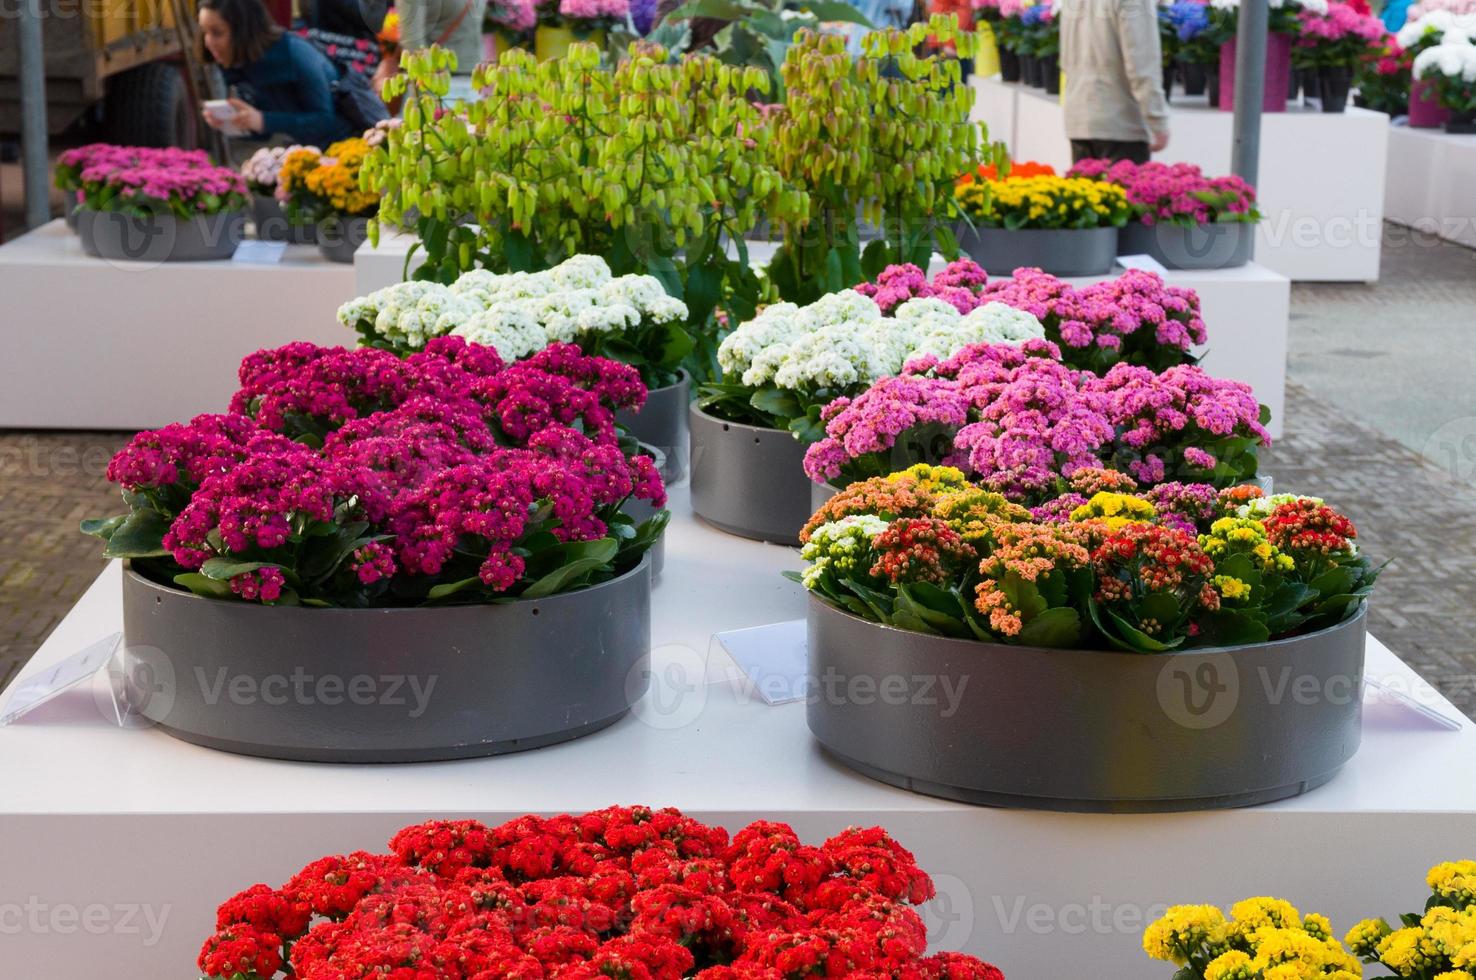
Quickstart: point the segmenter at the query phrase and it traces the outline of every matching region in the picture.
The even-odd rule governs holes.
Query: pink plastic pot
[[[1267,40],[1266,73],[1262,109],[1263,113],[1282,112],[1286,110],[1288,92],[1290,83],[1292,39],[1287,35],[1268,32]],[[1234,103],[1236,59],[1236,39],[1232,37],[1221,46],[1219,68],[1219,108],[1223,111],[1233,111]]]
[[[1413,82],[1411,87],[1408,106],[1408,125],[1412,128],[1441,128],[1449,118],[1451,112],[1438,103],[1434,83],[1421,79]]]

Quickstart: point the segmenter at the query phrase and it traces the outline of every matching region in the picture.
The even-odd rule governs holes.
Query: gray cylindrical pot
[[[480,757],[540,747],[592,733],[619,720],[646,691],[650,628],[650,569],[645,559],[633,571],[598,586],[544,598],[499,604],[383,609],[333,609],[271,606],[201,597],[150,581],[128,569],[124,572],[123,603],[129,678],[147,678],[140,714],[179,739],[230,752],[298,761],[393,763]]]
[[[973,228],[962,222],[955,229],[959,245],[967,254],[992,274],[1006,275],[1018,267],[1038,267],[1048,273],[1059,276],[1080,276],[1104,274],[1111,270],[1118,252],[1118,229],[1113,227],[1084,229],[1035,229]]]
[[[1256,805],[1300,794],[1330,779],[1359,747],[1366,611],[1317,633],[1260,644],[1154,655],[1119,651],[1044,649],[962,640],[899,630],[857,618],[811,596],[808,615],[809,729],[826,748],[849,766],[873,778],[917,792],[976,804],[1086,812],[1166,812]]]
[[[294,244],[313,245],[317,243],[317,226],[309,224],[294,224],[288,219],[279,202],[274,196],[258,194],[253,197],[253,220],[258,240]]]
[[[367,239],[368,217],[348,217],[336,216],[317,223],[315,231],[316,239],[320,254],[330,261],[350,265],[354,260],[354,253]]]
[[[786,430],[763,428],[725,421],[704,412],[693,402],[690,412],[691,472],[691,501],[694,514],[723,530],[742,537],[789,545],[797,544],[799,532],[811,515],[810,481],[802,469],[806,446]]]
[[[634,520],[638,525],[651,518],[661,509],[644,500],[630,498],[621,509]],[[652,581],[658,579],[664,568],[665,558],[665,534],[663,533],[656,541],[649,551]]]
[[[616,413],[616,422],[624,427],[642,443],[658,450],[664,455],[664,461],[660,467],[661,477],[669,485],[685,478],[688,470],[689,439],[688,432],[688,412],[691,400],[691,376],[683,369],[679,380],[671,385],[650,389],[645,404],[639,412],[624,410]]]
[[[133,216],[111,211],[94,211],[83,208],[78,211],[78,233],[84,249],[88,254],[109,260],[149,262],[222,260],[230,258],[245,235],[247,212],[242,210],[195,216],[185,221],[171,215]]]
[[[1162,224],[1151,226],[1134,223],[1123,228],[1119,235],[1118,253],[1124,255],[1147,254],[1169,269],[1190,270],[1210,270],[1245,266],[1251,259],[1255,237],[1256,225],[1244,222],[1197,225],[1193,227]]]
[[[810,505],[812,515],[822,507],[843,488],[830,483],[811,483],[810,485]]]
[[[62,193],[63,205],[63,216],[66,227],[74,233],[77,229],[77,208],[79,201],[78,191],[72,189],[64,189]]]

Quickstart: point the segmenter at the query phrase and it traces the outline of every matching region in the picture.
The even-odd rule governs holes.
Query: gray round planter
[[[811,515],[811,482],[802,469],[806,446],[786,430],[763,428],[724,421],[700,410],[694,401],[690,409],[691,475],[691,500],[694,514],[720,529],[742,537],[789,545],[797,544],[799,532]]]
[[[648,501],[631,498],[623,505],[622,510],[636,521],[638,525],[654,516],[660,510]],[[664,569],[666,540],[664,532],[656,541],[649,552],[652,579],[654,583]]]
[[[1059,276],[1080,276],[1104,274],[1111,270],[1118,252],[1118,228],[1066,229],[1033,229],[973,228],[961,221],[956,230],[959,246],[991,274],[1006,275],[1018,267],[1038,267],[1048,273]]]
[[[315,236],[320,254],[330,261],[350,265],[354,260],[354,253],[367,239],[368,217],[334,217],[318,223],[315,229]]]
[[[79,196],[77,191],[72,189],[66,189],[62,191],[63,207],[63,216],[66,227],[73,232],[77,232],[77,209],[79,202]]]
[[[256,194],[253,199],[253,219],[257,238],[264,241],[285,242],[290,244],[317,245],[317,226],[290,222],[277,199],[273,196]]]
[[[1252,255],[1256,226],[1249,222],[1207,224],[1190,227],[1163,224],[1152,226],[1132,223],[1120,231],[1118,252],[1123,255],[1147,254],[1169,269],[1190,270],[1208,270],[1240,267],[1248,263]]]
[[[977,804],[1084,812],[1166,812],[1256,805],[1297,795],[1328,781],[1359,747],[1366,610],[1326,631],[1261,644],[1154,655],[1116,651],[1041,649],[948,638],[894,629],[853,616],[811,596],[808,617],[809,674],[815,687],[808,704],[808,726],[822,745],[847,765],[872,778],[916,792]]]
[[[843,488],[829,483],[811,483],[810,485],[810,498],[811,516],[822,507]]]
[[[196,216],[184,221],[172,215],[158,215],[142,218],[109,211],[96,211],[82,208],[77,211],[77,230],[85,252],[90,255],[113,261],[166,262],[220,260],[229,259],[245,236],[247,212],[243,210]]]
[[[633,571],[598,586],[545,598],[484,605],[385,609],[275,607],[202,597],[154,583],[126,569],[122,591],[129,678],[147,678],[149,694],[138,707],[143,718],[185,741],[236,753],[297,761],[392,763],[480,757],[540,747],[590,734],[615,722],[644,694],[650,638],[650,568],[645,559]]]
[[[649,390],[647,400],[639,412],[624,410],[616,413],[616,422],[624,427],[643,444],[664,453],[664,461],[660,467],[661,476],[668,485],[684,479],[688,470],[689,437],[687,420],[691,397],[691,376],[683,369],[679,380],[673,384]]]

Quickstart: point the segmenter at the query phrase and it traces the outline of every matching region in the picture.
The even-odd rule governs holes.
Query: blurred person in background
[[[1156,6],[1153,0],[1060,0],[1056,15],[1060,31],[1060,60],[1065,79],[1063,98],[1066,134],[1071,144],[1073,161],[1091,157],[1147,163],[1151,151],[1164,150],[1169,138],[1168,108],[1162,81],[1162,59]]]
[[[198,17],[204,58],[219,65],[232,94],[229,103],[235,114],[224,116],[205,111],[204,120],[214,128],[253,139],[266,139],[279,135],[297,144],[325,146],[355,133],[355,126],[335,107],[334,88],[340,75],[332,63],[307,40],[286,32],[272,20],[262,0],[199,0]]]

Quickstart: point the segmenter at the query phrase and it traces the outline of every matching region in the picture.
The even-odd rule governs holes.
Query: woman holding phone
[[[206,123],[231,135],[263,139],[279,134],[296,143],[323,146],[354,134],[356,127],[336,110],[333,90],[339,74],[332,62],[305,39],[286,32],[272,20],[262,0],[199,0],[198,18],[205,58],[218,63],[233,94],[226,112],[215,106],[205,109]]]

